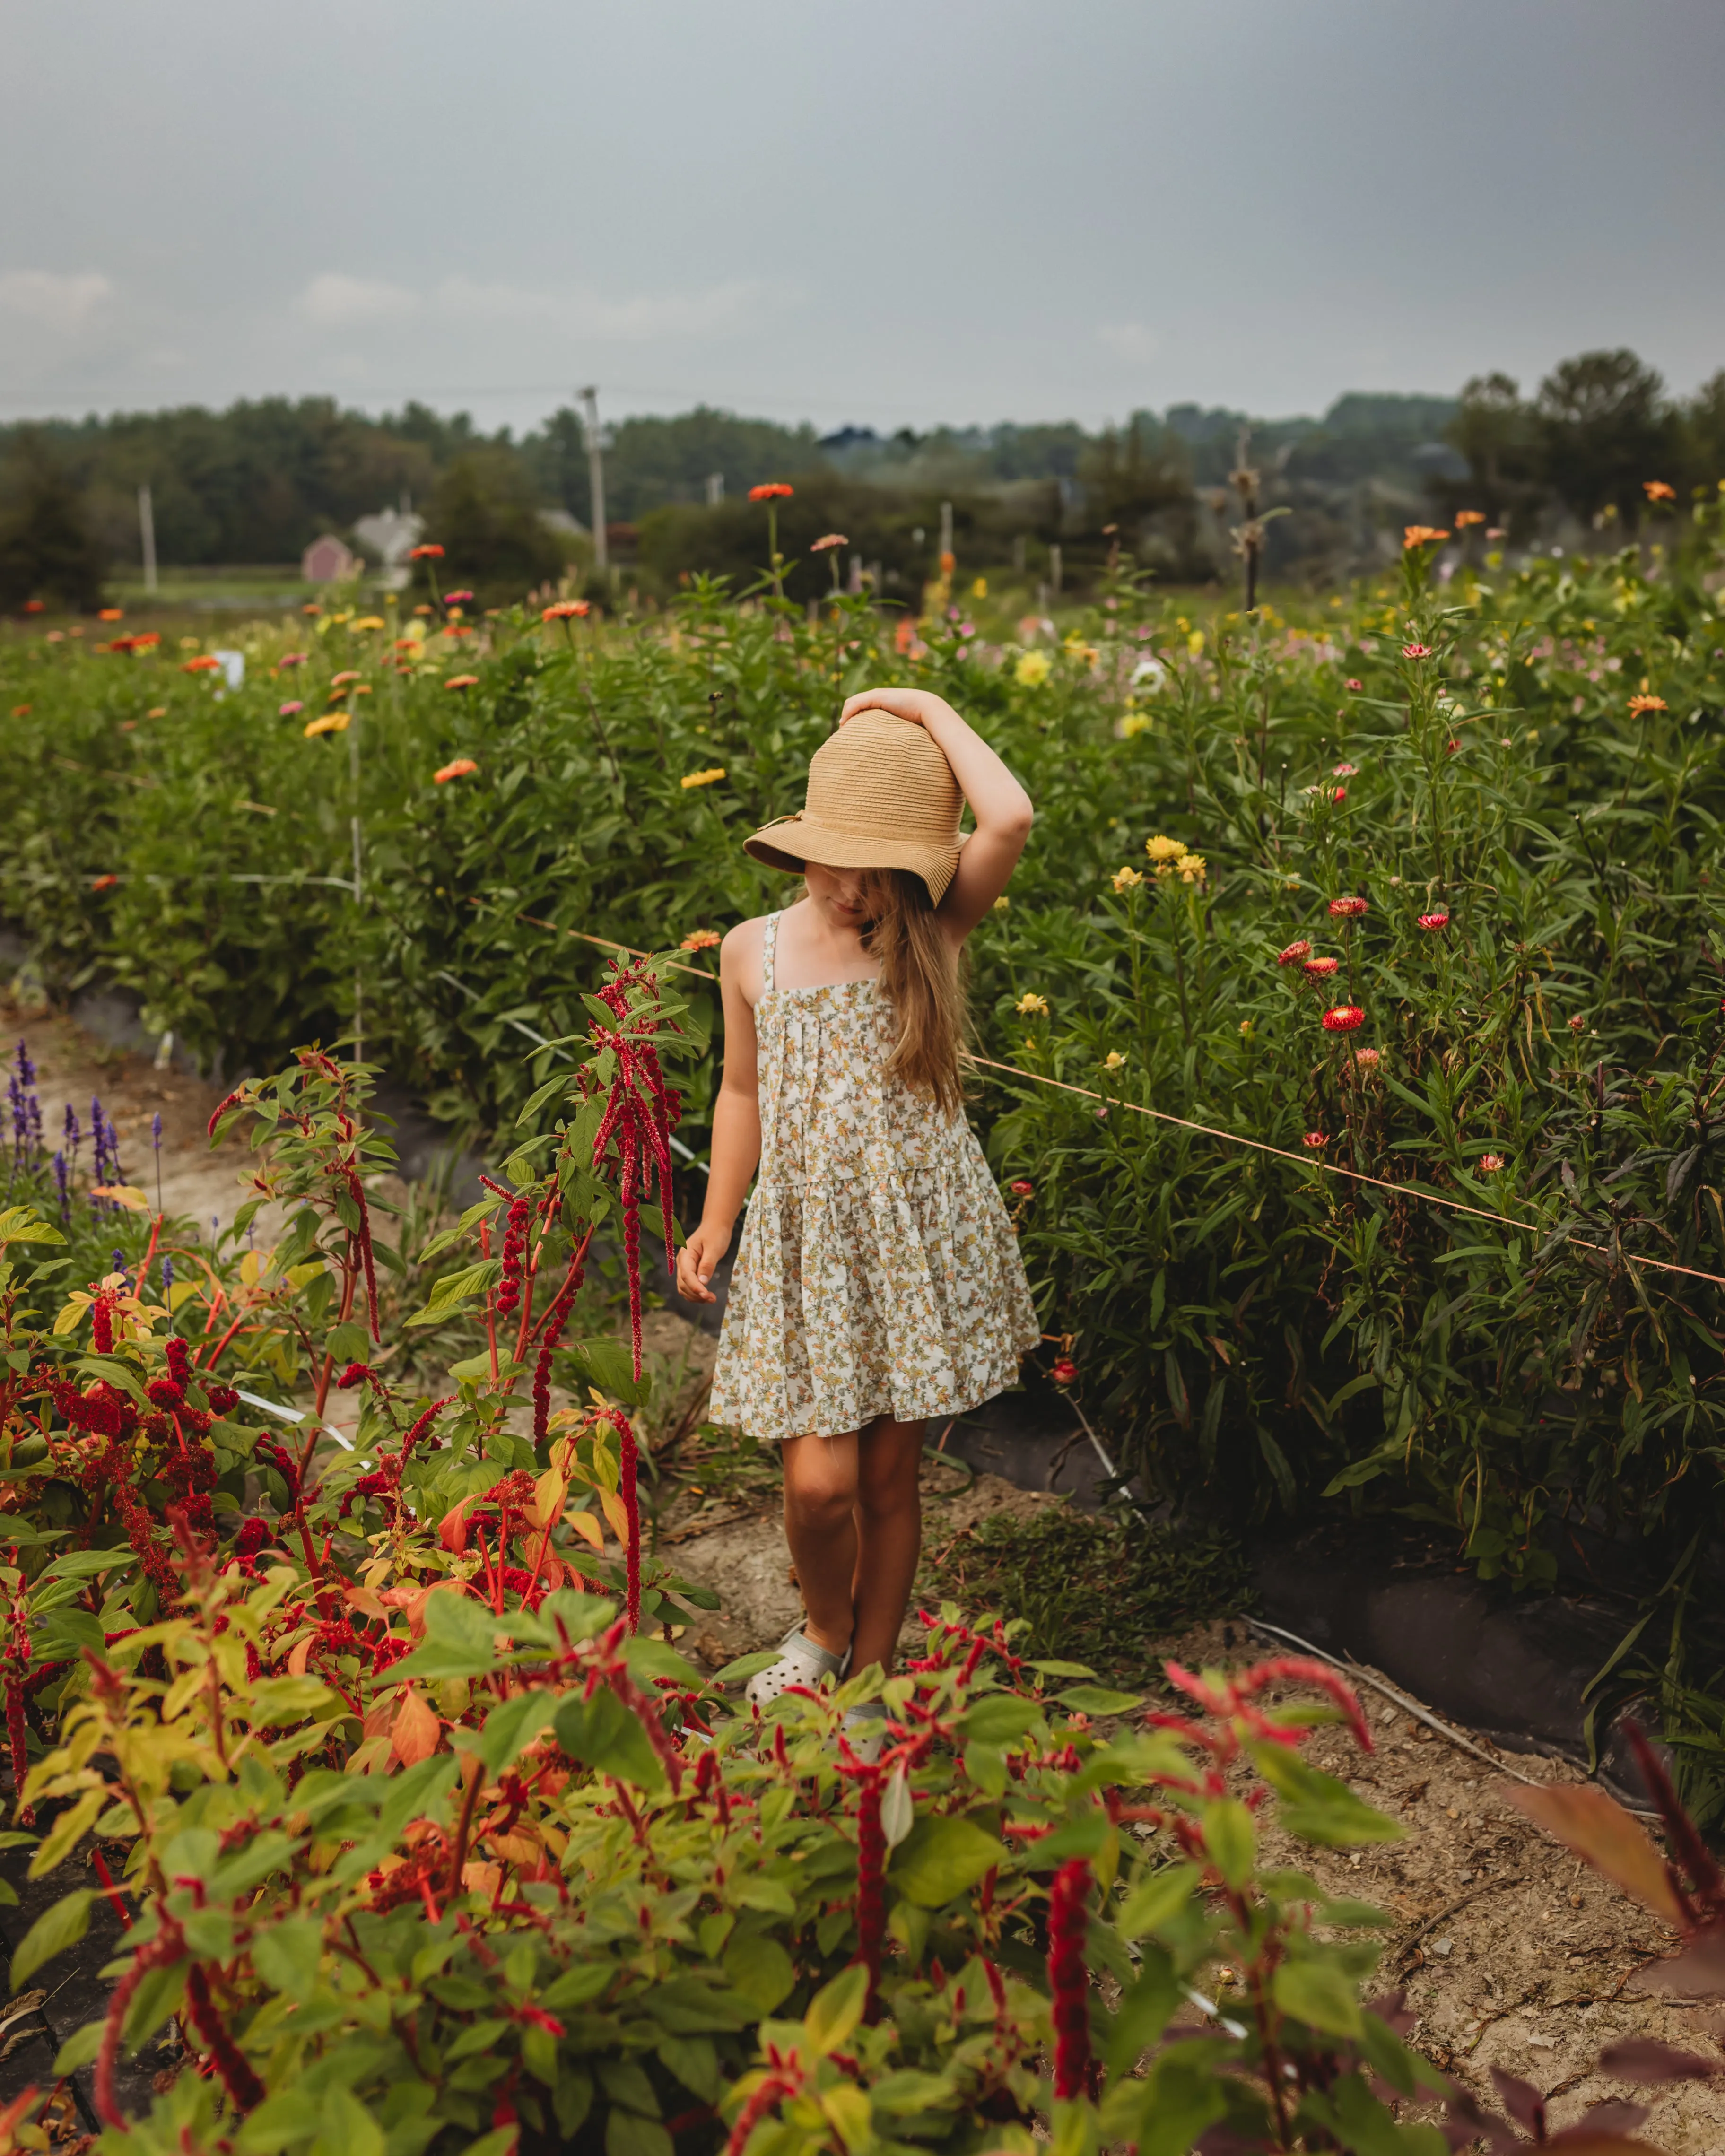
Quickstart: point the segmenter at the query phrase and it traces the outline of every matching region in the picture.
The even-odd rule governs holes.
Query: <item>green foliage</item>
[[[564,542],[544,522],[532,485],[515,459],[503,448],[470,449],[454,460],[440,476],[429,506],[426,541],[444,547],[441,579],[444,588],[471,587],[482,606],[515,598],[525,587],[557,581],[566,566]]]
[[[33,429],[18,434],[0,470],[0,610],[16,611],[32,600],[74,610],[92,610],[100,603],[105,557],[65,459],[40,432]]]

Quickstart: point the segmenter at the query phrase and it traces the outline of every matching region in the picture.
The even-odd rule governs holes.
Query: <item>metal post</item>
[[[708,474],[706,481],[706,501],[709,507],[719,506],[725,499],[725,475],[721,470]]]
[[[598,413],[596,386],[588,386],[579,392],[584,408],[584,428],[589,465],[591,503],[590,512],[594,547],[594,567],[603,577],[608,568],[602,443]]]
[[[1050,546],[1050,578],[1053,593],[1058,597],[1062,589],[1063,574],[1063,557],[1061,545],[1055,543]]]
[[[952,504],[949,501],[942,501],[941,505],[940,546],[943,570],[945,557],[952,554],[953,521]]]
[[[153,596],[158,590],[157,567],[151,485],[147,482],[139,485],[137,494],[144,583],[146,593]]]
[[[357,697],[349,695],[350,774],[352,794],[351,826],[353,896],[357,916],[361,913],[362,900],[362,854],[360,783],[361,767],[359,741],[360,720]],[[362,975],[357,962],[354,976],[354,1061],[363,1062]]]

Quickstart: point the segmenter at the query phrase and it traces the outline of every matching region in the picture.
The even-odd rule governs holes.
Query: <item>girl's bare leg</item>
[[[809,1435],[783,1443],[785,1529],[807,1614],[804,1630],[815,1644],[839,1654],[851,1643],[853,1626],[853,1580],[859,1562],[858,1512],[859,1440],[855,1433],[835,1436]]]
[[[852,1670],[859,1672],[877,1663],[891,1675],[921,1553],[920,1466],[926,1438],[925,1421],[901,1422],[882,1417],[868,1426],[856,1441],[858,1462],[855,1510],[857,1546],[852,1596],[854,1615]]]

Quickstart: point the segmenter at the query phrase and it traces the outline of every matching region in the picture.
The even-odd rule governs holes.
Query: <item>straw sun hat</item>
[[[945,755],[924,727],[874,707],[840,726],[811,759],[804,810],[772,822],[743,842],[746,852],[765,865],[797,873],[809,861],[835,869],[901,868],[921,875],[937,906],[952,881],[964,837],[958,829],[963,794]]]

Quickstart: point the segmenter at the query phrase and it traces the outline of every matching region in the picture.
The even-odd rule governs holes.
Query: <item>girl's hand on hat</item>
[[[865,710],[879,709],[912,723],[927,726],[932,716],[951,710],[943,699],[929,691],[904,687],[882,687],[861,691],[847,699],[840,712],[840,726]]]

